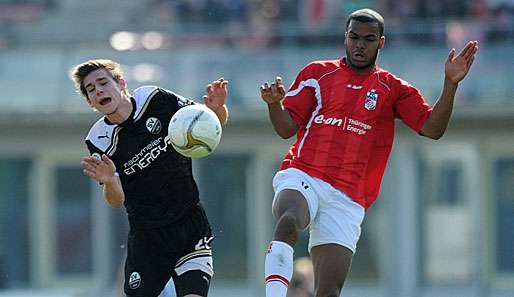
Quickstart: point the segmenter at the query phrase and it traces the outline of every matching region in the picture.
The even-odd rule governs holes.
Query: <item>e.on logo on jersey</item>
[[[329,117],[327,118],[324,117],[324,115],[319,115],[314,118],[314,123],[319,124],[324,124],[336,126],[342,126],[344,123],[343,119]]]
[[[372,126],[357,120],[350,118],[345,118],[343,119],[328,117],[326,119],[324,115],[319,115],[314,118],[314,123],[319,124],[324,124],[334,126],[343,126],[343,129],[360,135],[365,135],[367,131],[372,129]]]

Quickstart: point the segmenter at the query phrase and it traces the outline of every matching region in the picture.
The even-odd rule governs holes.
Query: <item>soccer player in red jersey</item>
[[[301,231],[309,227],[309,249],[314,267],[316,297],[339,296],[348,272],[361,230],[361,225],[365,212],[375,201],[393,142],[395,118],[399,118],[409,127],[420,135],[437,140],[444,134],[452,112],[455,93],[459,83],[467,74],[473,62],[478,49],[477,41],[469,41],[457,56],[454,48],[449,52],[444,69],[445,74],[442,92],[434,107],[430,107],[416,88],[375,64],[379,52],[384,46],[384,21],[380,14],[370,9],[362,9],[352,13],[346,22],[345,43],[346,57],[337,60],[313,61],[302,69],[287,93],[279,77],[271,84],[265,83],[260,87],[261,97],[268,105],[270,119],[277,134],[286,139],[296,134],[297,139],[290,148],[273,180],[275,194],[272,209],[277,221],[274,237],[268,249],[265,262],[266,297],[285,297],[293,269],[293,248]]]

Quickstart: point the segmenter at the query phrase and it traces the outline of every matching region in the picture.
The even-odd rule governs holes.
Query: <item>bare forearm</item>
[[[214,111],[221,123],[222,127],[226,127],[228,119],[228,107],[227,109],[226,105],[223,105],[214,110]]]
[[[445,79],[441,95],[434,106],[432,111],[429,117],[425,123],[420,133],[425,136],[433,139],[437,139],[441,138],[444,134],[448,125],[452,112],[454,103],[454,99],[458,85],[458,84]]]
[[[455,56],[455,49],[451,49],[445,64],[445,79],[442,94],[434,106],[431,114],[420,132],[423,135],[433,139],[439,139],[444,134],[450,119],[453,108],[454,98],[459,82],[465,78],[475,58],[478,48],[478,41],[469,41],[457,56]]]
[[[124,202],[124,194],[122,186],[119,177],[115,177],[113,181],[108,183],[105,183],[103,188],[103,192],[104,198],[106,201],[111,207],[118,208],[122,207]]]
[[[281,102],[277,102],[268,104],[269,116],[275,130],[279,136],[285,139],[289,138],[295,134],[298,129],[297,125],[292,118],[287,110],[283,106]]]

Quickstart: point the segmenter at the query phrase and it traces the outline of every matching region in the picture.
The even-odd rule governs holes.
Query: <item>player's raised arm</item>
[[[289,138],[295,134],[298,129],[298,125],[294,121],[289,113],[282,104],[282,101],[285,96],[286,92],[280,77],[277,77],[274,83],[270,84],[267,82],[261,85],[260,89],[262,100],[268,104],[269,116],[275,130],[279,136],[285,139]]]
[[[206,89],[207,95],[203,96],[204,101],[205,105],[215,112],[219,119],[223,127],[225,127],[227,123],[228,119],[228,110],[226,106],[225,102],[228,92],[227,87],[229,82],[223,78],[221,78],[208,84]]]
[[[459,82],[465,78],[471,67],[478,49],[478,41],[469,41],[459,54],[455,58],[455,49],[452,49],[449,54],[445,66],[445,76],[444,83],[441,95],[434,106],[432,112],[421,130],[421,134],[432,139],[438,139],[442,137],[448,125],[453,108],[454,98]]]

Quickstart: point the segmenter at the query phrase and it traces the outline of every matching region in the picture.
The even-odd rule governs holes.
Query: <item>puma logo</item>
[[[99,134],[98,139],[102,139],[105,138],[109,139],[108,133],[106,130],[105,135],[100,135]]]

